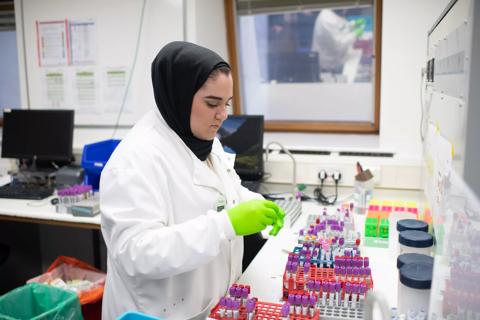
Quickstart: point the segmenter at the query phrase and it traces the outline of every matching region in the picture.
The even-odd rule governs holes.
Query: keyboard
[[[242,186],[243,186],[249,190],[253,192],[254,192],[258,193],[260,186],[261,182],[260,181],[256,181],[242,180],[241,182]]]
[[[284,210],[285,213],[285,217],[289,217],[290,221],[290,227],[295,223],[302,213],[302,202],[295,199],[285,200],[287,199],[278,199],[273,201]]]
[[[46,187],[33,185],[20,184],[8,184],[0,187],[0,198],[21,199],[36,200],[40,200],[48,197],[53,194],[53,188]]]

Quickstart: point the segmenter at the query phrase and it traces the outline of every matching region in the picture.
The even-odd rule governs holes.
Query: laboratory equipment
[[[480,240],[479,214],[480,202],[480,155],[478,146],[480,110],[480,91],[478,87],[480,72],[480,2],[473,0],[450,1],[438,18],[433,21],[427,37],[427,54],[425,68],[422,73],[422,105],[423,119],[421,129],[423,141],[423,178],[424,190],[432,216],[433,228],[435,232],[435,260],[428,319],[466,319],[478,316],[478,290],[474,284],[478,283],[477,266],[476,262]]]
[[[406,313],[410,311],[420,312],[421,311],[428,312],[432,279],[433,265],[429,263],[417,263],[404,264],[399,271],[398,298],[398,311],[401,313]]]
[[[432,255],[433,245],[433,236],[428,233],[423,231],[411,230],[406,230],[399,233],[399,240],[398,240],[400,244],[399,249],[399,254],[408,253],[418,253],[428,255]]]
[[[46,198],[52,195],[54,191],[52,187],[35,185],[28,184],[22,183],[10,183],[12,184],[5,185],[0,187],[0,198],[20,199],[39,200]]]
[[[364,170],[366,171],[361,170],[355,177],[354,184],[354,198],[356,203],[355,208],[356,212],[363,214],[367,212],[369,202],[373,195],[374,180],[370,170]]]
[[[75,185],[83,183],[84,177],[84,170],[81,166],[71,165],[69,166],[64,166],[55,172],[55,184],[57,188],[62,187]]]
[[[397,269],[400,269],[403,265],[411,263],[424,263],[433,265],[434,261],[434,258],[428,255],[416,253],[405,253],[400,255],[399,255],[397,259]]]
[[[300,295],[292,297],[289,302],[283,303],[273,303],[261,301],[254,297],[250,297],[250,286],[239,284],[233,284],[228,291],[228,296],[221,297],[219,302],[211,309],[208,319],[227,320],[240,319],[244,320],[263,319],[282,320],[286,319],[305,320],[318,320],[320,312],[316,306],[316,298],[312,295]],[[248,294],[242,297],[239,293],[244,288],[248,288]]]
[[[50,162],[70,163],[73,158],[72,146],[73,138],[74,110],[28,110],[18,109],[12,110],[8,109],[4,111],[4,120],[2,136],[2,157],[7,158],[12,158],[31,161],[29,168],[31,170],[53,168]]]
[[[282,153],[284,153],[288,156],[289,156],[292,161],[293,165],[292,180],[292,198],[296,198],[297,187],[296,178],[296,162],[295,158],[290,151],[286,148],[280,143],[278,142],[272,141],[267,144],[265,148],[265,160],[268,161],[268,158],[271,151],[270,147],[273,145],[277,145],[280,149]]]
[[[58,200],[56,207],[56,211],[59,213],[73,213],[72,207],[85,200],[93,200],[98,203],[98,199],[94,199],[93,187],[89,185],[75,185],[70,187],[57,190]],[[83,214],[78,215],[88,216],[87,211],[83,211]],[[90,217],[91,216],[95,215],[92,208]],[[98,209],[96,213],[97,215],[99,212],[99,207]]]
[[[420,220],[410,219],[404,219],[397,221],[397,225],[396,228],[398,232],[401,232],[407,230],[415,230],[419,231],[428,232],[428,224],[425,222]]]
[[[235,154],[235,159],[234,168],[241,180],[250,181],[258,181],[262,179],[264,174],[263,159],[263,146],[264,124],[264,119],[263,115],[229,115],[218,131],[217,135],[226,152]]]
[[[120,142],[120,140],[111,139],[85,145],[83,149],[81,165],[85,170],[85,178],[84,183],[87,185],[92,185],[94,191],[99,191],[99,186],[100,176],[103,169],[110,157],[113,152]]]

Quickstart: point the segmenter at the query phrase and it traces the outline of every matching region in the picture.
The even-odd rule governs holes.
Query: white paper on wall
[[[68,45],[67,20],[62,20],[60,21],[36,21],[38,63],[40,67],[51,66],[65,66],[69,64],[68,49]]]
[[[96,23],[91,19],[83,20],[69,21],[71,60],[71,65],[82,65],[95,64],[96,60],[97,51],[96,40]]]

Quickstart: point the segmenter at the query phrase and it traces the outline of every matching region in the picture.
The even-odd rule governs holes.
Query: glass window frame
[[[380,108],[381,74],[381,50],[382,28],[382,0],[373,0],[374,4],[374,37],[375,45],[374,56],[375,60],[374,67],[373,96],[374,117],[373,122],[317,121],[279,121],[265,120],[265,130],[276,132],[306,132],[339,133],[356,133],[379,134]],[[242,114],[241,79],[239,72],[239,58],[237,42],[237,25],[236,0],[224,0],[227,40],[227,44],[234,83],[233,114]]]

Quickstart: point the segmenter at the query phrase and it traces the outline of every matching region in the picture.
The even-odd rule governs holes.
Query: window
[[[16,37],[15,24],[14,7],[13,0],[7,0],[0,2],[0,48],[2,48],[0,51],[0,127],[3,123],[3,109],[8,108],[20,108],[20,91],[17,48]]]
[[[365,0],[361,1],[337,0],[326,1],[312,0],[299,1],[249,0],[225,0],[230,58],[234,72],[235,87],[234,113],[261,114],[265,116],[266,130],[275,131],[352,132],[378,133],[379,112],[381,1]]]

